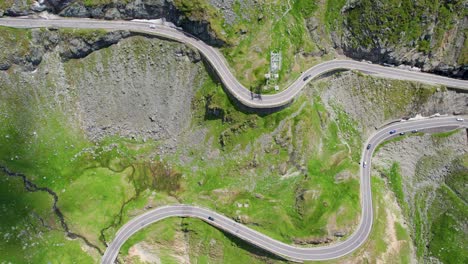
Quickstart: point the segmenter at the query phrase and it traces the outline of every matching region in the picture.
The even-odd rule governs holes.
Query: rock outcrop
[[[468,28],[468,18],[463,13],[467,4],[462,1],[440,1],[440,3],[428,6],[420,1],[404,1],[399,5],[390,1],[349,0],[341,10],[343,17],[343,23],[337,27],[342,33],[332,32],[332,38],[335,48],[342,50],[345,55],[358,60],[368,60],[376,63],[398,65],[403,64],[417,67],[424,71],[467,79],[468,75],[468,66],[466,40],[466,32]]]
[[[24,52],[16,52],[14,48],[7,45],[2,55],[3,59],[0,63],[0,70],[7,70],[13,65],[17,65],[22,67],[28,71],[34,70],[41,62],[45,53],[58,48],[63,62],[70,59],[76,59],[85,57],[94,51],[107,47],[116,43],[123,38],[131,36],[130,32],[124,31],[120,31],[108,32],[104,31],[84,32],[81,34],[75,34],[68,30],[63,31],[54,29],[44,30],[35,29],[31,31],[31,35],[27,45],[14,42],[11,45],[20,45],[24,46]],[[6,30],[3,34],[7,34]]]

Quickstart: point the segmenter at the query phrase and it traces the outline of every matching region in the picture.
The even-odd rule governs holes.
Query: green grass
[[[180,228],[180,224],[181,220],[177,218],[170,218],[149,226],[134,235],[127,240],[124,244],[120,250],[120,252],[124,253],[125,255],[128,254],[130,247],[142,241],[153,243],[163,244],[168,242],[172,242],[175,238],[175,234]]]
[[[270,51],[277,51],[282,53],[283,60],[278,83],[281,88],[299,76],[302,70],[311,66],[316,60],[295,55],[301,50],[305,52],[318,51],[316,44],[310,38],[304,20],[314,14],[317,9],[315,2],[302,0],[292,1],[290,7],[286,1],[275,1],[267,0],[262,3],[246,9],[240,3],[236,2],[233,8],[238,18],[233,24],[227,24],[221,12],[215,9],[204,0],[192,1],[179,0],[175,2],[176,6],[190,17],[206,20],[210,22],[211,29],[215,32],[216,36],[227,43],[221,50],[238,79],[247,87],[257,90],[262,93],[272,93],[272,87],[268,90],[262,90],[265,83],[264,74],[268,72],[269,68]],[[248,32],[243,34],[240,32]]]
[[[108,31],[103,29],[80,29],[60,28],[59,31],[62,37],[67,38],[80,38],[88,42],[95,42],[101,38],[108,34]]]
[[[447,138],[459,132],[459,130],[457,129],[454,130],[445,132],[437,133],[432,134],[431,136],[436,139]]]
[[[400,240],[409,240],[410,238],[406,229],[399,223],[395,223],[395,227],[397,239]]]
[[[468,208],[464,199],[466,192],[466,187],[463,182],[466,181],[466,168],[461,167],[454,165],[456,169],[447,176],[440,186],[432,186],[420,187],[416,193],[413,200],[406,200],[403,185],[398,163],[393,163],[389,169],[383,172],[388,179],[389,186],[395,194],[397,200],[403,211],[404,216],[408,219],[411,229],[411,236],[416,248],[416,254],[418,259],[430,256],[435,257],[444,263],[452,263],[462,259],[463,263],[468,257],[466,253],[466,234],[462,226],[468,216]],[[423,165],[426,171],[428,166],[437,166],[438,163],[430,157],[425,157],[417,163],[416,175]],[[432,135],[433,140],[449,140],[457,131],[449,131]],[[396,226],[397,236],[399,240],[403,239],[406,235],[405,231],[402,227]],[[464,159],[466,159],[466,156],[457,159],[453,162],[463,164]],[[413,181],[413,185],[418,184]],[[435,198],[428,199],[430,196]]]
[[[160,256],[166,260],[164,263],[178,263],[174,256],[174,250],[175,244],[184,244],[187,240],[190,251],[185,253],[190,254],[190,260],[199,263],[263,263],[263,261],[256,258],[247,252],[252,251],[257,253],[257,249],[236,238],[226,234],[200,220],[187,218],[183,219],[177,218],[170,218],[156,223],[135,234],[125,243],[120,252],[124,255],[127,255],[130,247],[140,242],[149,243],[156,246]]]
[[[78,120],[74,118],[74,91],[69,91],[67,98],[57,85],[58,73],[52,70],[44,79],[32,83],[25,81],[21,74],[2,73],[0,80],[0,124],[0,146],[0,163],[12,171],[24,173],[31,181],[40,186],[46,186],[56,192],[59,198],[58,204],[72,232],[85,236],[94,244],[103,247],[98,240],[100,230],[117,222],[121,206],[138,192],[143,192],[148,189],[164,192],[169,192],[177,186],[178,174],[171,172],[171,181],[163,181],[163,174],[158,163],[151,165],[149,158],[145,158],[147,153],[152,152],[156,144],[150,141],[146,143],[114,137],[97,142],[90,142],[78,125]],[[77,262],[90,263],[90,256],[80,249],[79,240],[66,242],[61,225],[56,225],[53,231],[42,230],[51,241],[69,249],[40,253],[45,257],[50,257],[60,263],[69,263],[75,254]],[[38,198],[36,202],[31,202],[28,206],[34,210],[42,210],[42,206],[51,209],[52,201],[46,202]],[[1,199],[1,205],[15,204],[14,195],[9,195]],[[13,211],[8,211],[8,217],[12,216],[20,221],[30,221],[26,215],[15,215]],[[15,245],[17,256],[27,255],[20,245]],[[12,190],[20,197],[26,196],[19,187]],[[8,221],[3,221],[1,227],[10,228],[12,223]],[[46,238],[40,245],[48,251],[54,251],[43,244],[48,242]],[[54,219],[53,213],[49,211],[48,219]],[[69,34],[83,34],[71,30]],[[158,182],[157,186],[152,185],[155,178]],[[42,260],[32,262],[41,263],[48,261]],[[70,62],[75,66],[81,67],[74,62]],[[16,86],[21,84],[21,90]],[[70,77],[67,81],[73,81]]]
[[[0,9],[6,10],[5,9],[13,7],[13,5],[15,2],[15,0],[4,0],[0,1]],[[21,1],[25,4],[24,7],[29,7],[33,2],[33,0],[27,0],[25,1]],[[18,5],[23,6],[21,2],[19,3],[21,4]]]
[[[451,189],[446,186],[441,186],[437,193],[437,200],[432,206],[431,211],[434,213],[431,215],[430,238],[428,245],[429,254],[436,257],[445,263],[452,263],[459,262],[463,263],[468,261],[468,256],[467,249],[468,239],[466,233],[463,229],[463,226],[468,216],[468,206]]]
[[[4,81],[8,78],[0,80],[0,122],[6,126],[0,127],[0,144],[7,147],[0,149],[0,161],[15,171],[22,171],[36,183],[53,188],[59,195],[59,203],[72,230],[91,238],[93,242],[97,241],[100,229],[111,226],[105,233],[108,242],[121,225],[139,213],[149,202],[154,202],[153,206],[179,202],[202,205],[233,217],[239,215],[248,217],[248,225],[275,238],[290,243],[295,238],[326,235],[326,228],[332,218],[337,219],[335,225],[339,230],[356,226],[359,213],[359,183],[355,177],[339,182],[335,180],[337,174],[347,172],[352,176],[357,175],[358,167],[355,157],[361,143],[357,131],[357,123],[337,107],[337,119],[333,120],[319,97],[301,98],[284,110],[268,115],[247,114],[236,109],[218,84],[209,78],[198,92],[193,104],[193,129],[207,128],[207,144],[210,138],[214,139],[210,148],[218,152],[216,158],[201,159],[206,153],[195,148],[189,150],[193,162],[181,163],[177,153],[157,163],[158,157],[150,154],[159,143],[109,137],[99,142],[89,142],[73,118],[74,109],[69,109],[70,104],[60,104],[62,99],[55,101],[57,77],[51,71],[43,84],[32,87],[26,83],[20,90]],[[197,245],[193,258],[207,262],[218,260],[230,262],[236,257],[246,262],[252,259],[237,245],[223,239],[224,235],[205,224],[183,220],[192,237],[190,243]],[[88,64],[81,64],[76,61],[66,63],[64,67],[72,84],[87,70],[93,69],[93,62],[98,59],[91,56]],[[164,228],[150,229],[148,234],[163,233],[153,242],[167,244],[175,235]],[[289,178],[282,178],[277,166],[285,162],[291,171],[304,170]],[[267,149],[263,150],[257,139],[277,129],[278,133],[274,135]],[[131,244],[149,238],[139,233],[123,250],[127,252]],[[76,242],[71,242],[69,257],[81,252],[74,252],[80,245]],[[208,246],[211,236],[222,242],[213,249]],[[132,197],[136,198],[122,209],[122,221],[118,221],[120,210],[124,202]],[[22,83],[19,77],[7,76],[12,83]],[[295,151],[291,158],[288,152],[288,145],[293,146]],[[164,225],[169,229],[179,224],[175,221]],[[37,209],[46,202],[37,197]],[[172,165],[173,170],[160,170],[166,164]],[[248,204],[250,207],[237,207],[237,203]],[[379,241],[378,249],[382,250],[386,246]],[[87,255],[81,251],[85,262],[89,261]],[[71,76],[71,67],[79,69]],[[258,165],[252,165],[255,154]],[[172,257],[163,252],[168,260]],[[20,255],[25,252],[17,248]]]
[[[388,180],[391,189],[394,193],[396,197],[398,203],[405,213],[407,213],[409,209],[408,208],[405,199],[405,197],[403,189],[402,177],[400,172],[400,168],[398,163],[393,163],[390,169],[386,172],[386,176]]]
[[[128,181],[128,177],[131,172],[131,167],[121,173],[116,173],[104,168],[88,169],[83,174],[78,176],[77,180],[67,186],[60,195],[59,206],[63,211],[67,213],[67,219],[72,229],[78,232],[87,234],[87,238],[95,244],[99,244],[99,239],[100,230],[113,222],[122,205],[133,196],[136,194],[132,184]]]
[[[252,227],[283,241],[290,243],[293,239],[312,235],[321,236],[326,235],[324,230],[330,216],[335,217],[338,227],[344,227],[354,224],[359,211],[359,185],[357,179],[350,179],[341,183],[335,183],[335,175],[347,171],[352,175],[357,173],[358,165],[350,158],[355,149],[348,149],[341,139],[343,135],[342,131],[347,131],[355,125],[343,112],[337,122],[329,119],[320,98],[315,98],[313,105],[300,99],[289,108],[267,116],[260,116],[242,113],[233,108],[227,97],[218,85],[208,81],[197,96],[194,105],[195,109],[205,109],[196,115],[195,124],[209,128],[211,138],[217,138],[229,131],[229,138],[222,144],[215,140],[212,147],[222,149],[220,155],[226,158],[220,163],[215,164],[197,159],[196,164],[178,169],[184,174],[190,175],[182,185],[184,189],[191,191],[180,196],[185,203],[194,203],[213,208],[227,215],[247,215],[255,223]],[[251,162],[254,154],[234,154],[251,144],[255,147],[255,140],[263,134],[273,131],[282,120],[287,125],[278,133],[297,149],[298,153],[307,157],[307,161],[304,165],[307,172],[307,177],[301,173],[294,177],[283,179],[270,173],[267,164],[280,164],[289,161],[287,150],[278,145],[274,145],[270,153],[262,154],[257,157],[259,164],[266,164],[257,166],[251,180],[241,176],[246,173],[244,168]],[[248,208],[239,209],[236,203],[249,204]],[[288,135],[289,129],[294,130],[292,139]],[[200,168],[200,172],[191,170],[193,166]],[[263,199],[256,198],[255,194],[262,194]],[[294,112],[299,112],[292,118],[287,118]],[[319,150],[319,141],[323,141],[323,147]],[[353,138],[358,145],[360,138]],[[350,129],[350,138],[355,136]],[[298,195],[304,197],[298,200]]]
[[[341,28],[341,24],[343,20],[343,15],[342,17],[341,10],[342,8],[346,2],[346,0],[327,0],[326,2],[325,23],[329,31],[333,31],[340,30]]]
[[[52,197],[43,192],[28,193],[24,190],[22,179],[10,177],[0,172],[0,213],[2,216],[2,221],[0,221],[0,253],[2,261],[14,263],[71,263],[74,261],[81,263],[93,263],[93,260],[81,250],[79,242],[65,239],[64,234],[60,229],[60,224],[52,211]],[[41,224],[40,218],[49,227],[53,229],[51,230]]]
[[[468,64],[468,39],[467,34],[468,36],[468,30],[466,30],[464,31],[465,37],[464,44],[459,58],[458,61],[459,64],[464,65]]]

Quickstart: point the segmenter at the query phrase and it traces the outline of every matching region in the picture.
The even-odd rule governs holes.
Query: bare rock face
[[[328,244],[332,242],[333,242],[333,238],[327,237],[321,237],[319,238],[294,238],[293,240],[295,244],[302,245],[315,245]]]
[[[198,57],[193,55],[193,51],[181,44],[153,39],[146,39],[142,37],[133,37],[122,41],[111,49],[104,49],[97,51],[85,58],[76,61],[78,67],[70,69],[71,89],[76,91],[78,98],[78,108],[80,112],[82,126],[92,140],[98,140],[105,136],[118,135],[127,137],[150,138],[158,140],[175,139],[190,124],[191,102],[197,87],[200,87],[204,79],[203,67]]]
[[[8,16],[24,16],[29,14],[32,12],[27,4],[27,1],[17,0],[13,0],[15,1],[11,1],[11,6],[4,11],[4,14]]]
[[[24,70],[31,71],[35,69],[41,62],[46,52],[51,52],[57,47],[60,51],[60,56],[63,61],[71,59],[76,59],[85,57],[94,51],[107,47],[116,43],[122,39],[130,36],[131,34],[125,31],[101,32],[92,32],[83,35],[70,33],[53,29],[47,30],[42,30],[32,29],[31,40],[27,52],[19,53],[14,50],[7,47],[4,51],[5,60],[0,63],[0,70],[7,70],[13,65],[21,66]]]
[[[362,77],[355,73],[349,72],[344,72],[337,76],[332,76],[331,86],[322,92],[321,96],[327,108],[333,113],[334,104],[345,106],[346,113],[355,120],[359,121],[357,124],[358,129],[366,134],[371,133],[377,128],[394,119],[400,119],[404,117],[412,117],[418,114],[425,116],[429,116],[437,113],[442,114],[451,114],[454,112],[461,114],[467,114],[468,94],[417,83],[385,79],[366,76]]]

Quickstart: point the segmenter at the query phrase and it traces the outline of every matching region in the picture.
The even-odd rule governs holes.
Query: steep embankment
[[[467,38],[468,22],[466,15],[466,8],[467,2],[462,0],[452,1],[431,1],[419,0],[387,1],[353,0],[343,1],[329,0],[327,5],[337,5],[335,12],[339,12],[342,16],[338,16],[333,20],[329,20],[333,35],[333,40],[336,47],[343,50],[344,54],[355,59],[362,59],[380,63],[413,65],[424,70],[441,74],[467,78],[468,52]]]
[[[468,217],[468,208],[466,202],[467,187],[466,183],[468,172],[467,132],[463,130],[452,132],[436,134],[432,136],[426,135],[407,137],[397,142],[392,142],[382,147],[376,156],[376,165],[381,175],[385,177],[395,194],[403,213],[410,224],[411,236],[415,244],[418,259],[423,262],[433,262],[440,261],[444,263],[464,262],[468,261],[467,248],[467,242],[468,230],[466,224]]]

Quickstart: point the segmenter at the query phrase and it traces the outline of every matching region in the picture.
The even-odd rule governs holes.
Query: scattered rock
[[[287,164],[285,161],[283,164],[282,162],[279,166],[279,171],[281,175],[285,175],[287,172]]]
[[[0,63],[0,70],[7,70],[11,67],[11,63],[7,61],[3,61],[1,62]]]
[[[339,183],[347,180],[353,177],[353,174],[350,172],[346,170],[344,171],[343,171],[335,175],[335,183]]]
[[[333,242],[333,238],[327,237],[323,237],[317,238],[311,237],[313,238],[293,238],[293,242],[296,244],[301,245],[314,245],[327,244],[331,242]]]
[[[337,237],[344,237],[345,236],[345,232],[339,231],[338,231],[334,233],[334,236]]]
[[[244,224],[251,224],[251,220],[249,216],[245,215],[238,215],[233,219],[237,222]]]
[[[255,168],[260,165],[259,164],[259,163],[257,154],[254,154],[253,160],[251,162],[251,166]]]
[[[62,10],[59,14],[60,16],[71,17],[89,17],[90,15],[90,13],[86,7],[81,4],[77,3],[73,3]]]
[[[259,199],[264,199],[264,196],[258,193],[257,194],[256,192],[255,197]]]

